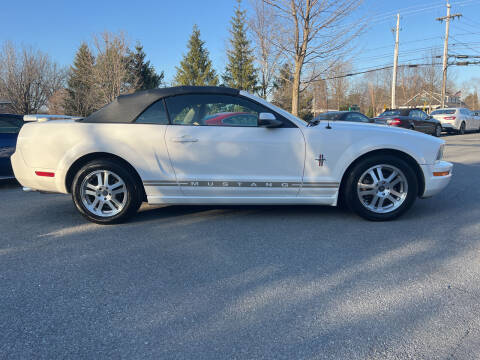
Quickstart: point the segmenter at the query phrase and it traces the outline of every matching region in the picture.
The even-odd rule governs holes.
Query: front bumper
[[[424,192],[421,196],[421,198],[427,198],[435,195],[441,191],[450,183],[452,176],[453,164],[449,162],[445,161],[438,161],[434,164],[430,165],[421,165],[424,174],[425,182],[425,187]],[[438,176],[434,175],[435,173],[438,174],[445,173],[449,174]]]

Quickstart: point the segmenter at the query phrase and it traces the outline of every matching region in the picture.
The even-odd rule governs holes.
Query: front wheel
[[[365,219],[376,221],[382,221],[391,220],[398,217],[411,207],[415,201],[418,193],[418,182],[415,174],[410,165],[400,158],[393,156],[377,156],[365,159],[356,164],[350,173],[344,188],[344,196],[350,209]]]
[[[98,160],[88,163],[80,169],[73,180],[72,189],[72,197],[75,205],[82,215],[86,217],[90,221],[101,224],[110,224],[122,222],[136,213],[142,202],[141,190],[134,176],[127,170],[116,162],[111,160]]]

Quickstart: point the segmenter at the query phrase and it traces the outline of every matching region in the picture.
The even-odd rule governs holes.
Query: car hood
[[[393,136],[411,139],[416,141],[427,142],[435,144],[441,144],[445,143],[443,140],[417,131],[414,131],[400,127],[388,126],[378,123],[360,123],[336,121],[330,121],[330,126],[334,129],[341,131],[356,133],[361,133],[362,135],[381,136]],[[323,119],[315,128],[324,128],[328,122]]]

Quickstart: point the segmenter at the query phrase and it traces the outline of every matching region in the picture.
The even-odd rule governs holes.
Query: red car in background
[[[249,126],[256,127],[258,120],[258,116],[255,114],[244,112],[225,112],[211,115],[207,117],[203,120],[204,125],[211,126],[239,126],[237,125],[245,126]]]

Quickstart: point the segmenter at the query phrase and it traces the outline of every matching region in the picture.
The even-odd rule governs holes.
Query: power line
[[[317,79],[313,80],[316,82],[319,81],[323,81],[354,76],[379,71],[391,69],[393,68],[393,64],[388,66],[385,66],[377,68],[372,68],[367,70],[354,72],[341,75],[333,76],[325,78]],[[442,66],[442,63],[419,63],[415,64],[403,64],[397,66],[400,68],[416,68],[426,66]],[[451,63],[447,66],[457,66],[476,65],[480,65],[480,61],[467,61],[465,62],[461,62]]]
[[[453,36],[451,36],[452,38],[453,39],[457,41],[461,44],[462,44],[467,48],[471,50],[480,54],[480,52],[477,51],[479,50],[476,50],[470,47],[469,45],[459,41]]]

